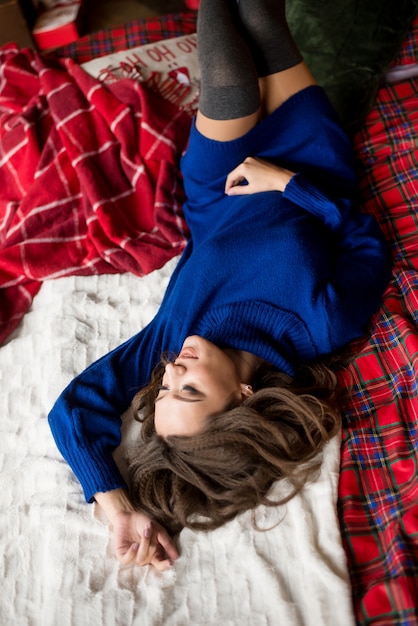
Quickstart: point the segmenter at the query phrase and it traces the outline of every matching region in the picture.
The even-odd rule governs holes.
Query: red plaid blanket
[[[195,33],[197,13],[193,11],[184,11],[184,12],[135,20],[112,28],[105,29],[83,37],[71,44],[61,47],[53,52],[54,57],[70,57],[79,63],[83,63],[92,59],[142,45],[166,39]]]
[[[393,278],[385,295],[383,307],[372,324],[370,338],[358,346],[359,354],[341,381],[350,389],[345,405],[339,501],[340,521],[350,570],[356,616],[359,624],[390,626],[418,625],[418,320],[418,78],[380,87],[374,108],[355,139],[361,185],[363,208],[377,217],[391,245],[394,264]],[[405,64],[417,61],[418,39],[418,19],[406,42],[399,60]]]
[[[183,194],[177,164],[188,137],[190,117],[159,97],[146,91],[139,83],[124,80],[106,87],[88,75],[70,59],[60,64],[43,60],[35,53],[10,46],[0,52],[0,342],[4,341],[21,320],[43,280],[71,274],[107,273],[128,271],[141,275],[161,266],[184,247],[185,233],[181,209]]]

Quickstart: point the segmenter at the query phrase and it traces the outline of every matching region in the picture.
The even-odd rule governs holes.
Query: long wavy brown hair
[[[254,393],[241,404],[209,418],[203,431],[192,436],[170,436],[164,439],[154,431],[154,403],[159,390],[165,365],[163,361],[155,372],[149,384],[134,397],[133,406],[137,419],[142,422],[140,442],[128,455],[128,480],[130,493],[134,506],[158,521],[175,535],[184,527],[200,530],[215,529],[245,510],[254,510],[259,505],[276,506],[288,501],[321,466],[320,452],[327,441],[338,432],[340,425],[336,388],[336,375],[323,364],[302,366],[295,380],[267,365],[260,368],[252,382]],[[286,478],[292,487],[290,495],[280,500],[269,498],[268,493],[274,482]]]

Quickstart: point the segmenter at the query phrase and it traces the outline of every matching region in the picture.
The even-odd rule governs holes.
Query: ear
[[[241,382],[240,387],[242,398],[243,400],[253,395],[253,393],[254,393],[251,385],[242,383]]]

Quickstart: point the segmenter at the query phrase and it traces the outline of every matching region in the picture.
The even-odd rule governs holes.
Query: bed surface
[[[2,485],[0,528],[2,547],[0,616],[17,625],[32,623],[44,626],[94,624],[127,626],[131,625],[238,624],[252,626],[256,615],[257,624],[317,625],[326,623],[347,626],[353,624],[349,580],[337,522],[336,503],[339,463],[339,439],[335,439],[327,448],[320,478],[282,510],[260,510],[256,517],[261,527],[269,527],[282,519],[280,525],[264,534],[253,529],[249,512],[217,531],[206,534],[183,531],[178,544],[182,555],[172,570],[161,575],[150,568],[120,568],[113,556],[108,527],[98,508],[84,504],[78,483],[54,446],[45,417],[59,391],[78,371],[134,333],[137,327],[146,323],[155,311],[175,260],[163,269],[141,279],[129,274],[92,277],[70,277],[44,283],[30,311],[25,317],[18,336],[0,350],[1,371],[7,374],[8,385],[3,380],[1,397]],[[130,415],[125,416],[124,439],[125,446],[136,431]]]

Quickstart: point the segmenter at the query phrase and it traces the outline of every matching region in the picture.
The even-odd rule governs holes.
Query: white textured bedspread
[[[175,262],[142,279],[129,275],[65,278],[45,283],[19,329],[0,351],[0,578],[0,624],[6,626],[204,626],[277,626],[348,626],[353,624],[350,587],[336,513],[336,501],[339,464],[339,442],[336,437],[325,449],[323,469],[317,481],[305,487],[301,494],[282,509],[259,509],[257,519],[263,528],[281,522],[266,533],[253,529],[250,512],[208,535],[184,530],[178,543],[182,555],[171,570],[161,574],[147,567],[122,568],[114,558],[109,527],[97,506],[85,504],[79,484],[55,447],[46,417],[55,399],[67,383],[88,364],[139,330],[154,314]],[[128,437],[133,435],[129,415],[123,424]]]

